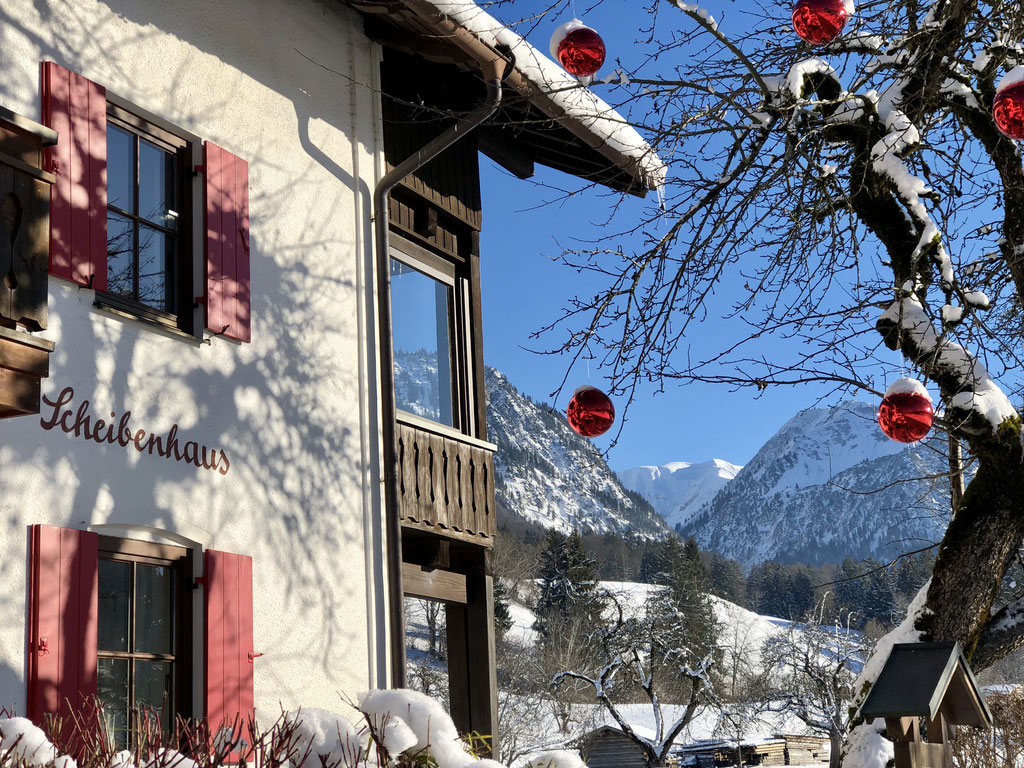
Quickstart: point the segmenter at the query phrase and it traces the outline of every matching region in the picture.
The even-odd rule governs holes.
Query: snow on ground
[[[771,639],[800,629],[800,625],[780,618],[760,615],[723,599],[711,596],[712,607],[720,627],[720,644],[726,649],[723,664],[730,664],[729,657],[742,659],[750,671],[759,671],[762,646]],[[537,713],[538,731],[552,735],[550,742],[570,746],[584,734],[601,725],[618,726],[600,705],[576,704],[569,732],[560,732],[557,720],[549,708]],[[443,663],[428,654],[427,601],[406,600],[406,621],[407,645],[411,666],[433,668],[446,678]],[[729,726],[722,709],[705,706],[676,741],[679,745],[710,741],[735,741],[736,734]],[[744,724],[742,742],[749,745],[783,733],[792,735],[809,734],[806,726],[791,714],[774,712],[758,715]],[[649,601],[666,589],[661,586],[635,582],[602,581],[601,586],[623,610],[626,618],[640,615]],[[513,598],[509,604],[513,624],[505,637],[525,649],[531,648],[539,638],[533,627],[536,617],[532,610],[522,602]],[[630,704],[619,708],[642,737],[655,737],[654,713],[647,704]],[[683,706],[665,705],[663,712],[665,721],[670,722],[682,713]],[[438,630],[443,639],[444,627],[442,611],[439,618]],[[609,613],[609,619],[615,615],[614,606]],[[444,685],[440,678],[434,683]]]
[[[513,622],[512,627],[506,632],[506,638],[522,647],[532,647],[539,640],[539,635],[533,628],[536,618],[534,612],[519,602],[514,600],[509,602],[509,612]]]

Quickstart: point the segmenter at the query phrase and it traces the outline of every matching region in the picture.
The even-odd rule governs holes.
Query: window
[[[251,340],[248,162],[229,151],[189,133],[129,103],[96,83],[51,61],[42,62],[42,122],[59,133],[58,145],[44,149],[45,167],[56,175],[50,190],[49,274],[95,291],[95,306],[114,313],[148,321],[195,336],[194,310],[202,304],[204,327],[214,335],[246,343]],[[192,188],[202,189],[202,220],[193,208]],[[199,239],[193,248],[193,233],[205,232],[202,268],[199,261]],[[192,282],[201,267],[205,280]]]
[[[109,103],[106,129],[107,171],[107,299],[113,299],[116,308],[189,331],[191,327],[191,303],[188,289],[191,284],[190,236],[187,225],[190,206],[185,170],[193,151],[188,141]]]
[[[468,374],[470,356],[465,329],[467,282],[458,275],[457,264],[403,242],[401,249],[393,249],[391,263],[392,340],[393,345],[396,404],[401,411],[469,433],[472,420]]]
[[[108,732],[120,749],[130,745],[133,713],[145,709],[156,713],[166,733],[173,726],[175,715],[184,710],[190,698],[184,684],[189,678],[187,646],[189,615],[187,607],[191,592],[187,576],[192,573],[189,552],[182,548],[100,536],[98,565],[97,694],[102,703]]]
[[[451,326],[452,321],[453,285],[446,280],[436,278],[392,257],[391,269],[393,332],[395,371],[396,403],[399,408],[448,426],[454,426],[453,411],[453,398]]]

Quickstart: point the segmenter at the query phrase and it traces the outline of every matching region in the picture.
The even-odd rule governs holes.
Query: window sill
[[[167,314],[130,300],[111,294],[97,292],[93,304],[94,308],[121,318],[133,320],[143,324],[154,330],[162,332],[171,337],[192,343],[196,345],[211,343],[208,339],[202,338],[186,332],[177,327],[175,316]]]

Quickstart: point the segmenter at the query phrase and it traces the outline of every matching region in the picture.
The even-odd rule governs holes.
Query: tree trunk
[[[926,604],[931,613],[918,621],[917,627],[931,641],[960,641],[969,659],[973,655],[982,637],[1009,562],[1020,546],[1024,533],[1024,468],[1018,424],[1006,422],[996,435],[972,442],[979,459],[979,470],[969,485],[940,545]],[[984,656],[978,659],[977,666],[983,668],[997,659]],[[1023,632],[1018,645],[1024,641]]]
[[[830,746],[829,768],[841,768],[842,764],[842,753],[844,744],[845,732],[833,729],[829,732]]]

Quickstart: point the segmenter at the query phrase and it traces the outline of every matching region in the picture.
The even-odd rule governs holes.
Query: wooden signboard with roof
[[[950,740],[953,726],[991,727],[992,718],[959,643],[911,643],[894,645],[887,660],[859,713],[869,722],[880,717],[885,719],[887,737],[894,742],[895,768],[953,768]]]

